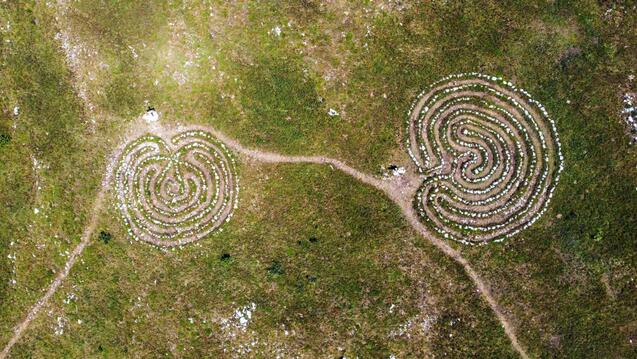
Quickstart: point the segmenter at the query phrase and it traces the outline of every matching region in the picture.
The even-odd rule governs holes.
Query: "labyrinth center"
[[[435,234],[467,244],[482,244],[492,241],[499,241],[512,236],[535,222],[545,211],[563,168],[563,158],[555,125],[542,105],[533,99],[527,92],[500,78],[474,73],[448,76],[432,85],[417,98],[408,117],[408,132],[407,147],[411,157],[419,169],[426,177],[415,198],[415,206],[423,223]]]
[[[238,189],[238,180],[236,174],[234,160],[224,145],[207,132],[199,130],[188,130],[175,135],[168,141],[156,135],[145,135],[133,141],[126,146],[119,161],[115,176],[118,205],[124,223],[132,238],[160,246],[174,246],[193,242],[203,238],[219,228],[222,224],[229,220],[237,203]]]

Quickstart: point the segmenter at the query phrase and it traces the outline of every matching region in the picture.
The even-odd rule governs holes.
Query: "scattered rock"
[[[270,32],[270,33],[276,36],[281,36],[282,31],[280,27],[280,26],[276,25]]]
[[[625,122],[628,127],[629,137],[629,144],[633,144],[637,143],[637,93],[626,93],[623,98],[623,108],[622,113],[625,117]]]
[[[148,123],[155,122],[159,120],[159,115],[157,111],[152,107],[149,107],[145,113],[142,118]]]
[[[387,169],[395,176],[401,176],[405,174],[406,173],[406,169],[404,167],[400,167],[396,165],[393,164],[387,167]]]

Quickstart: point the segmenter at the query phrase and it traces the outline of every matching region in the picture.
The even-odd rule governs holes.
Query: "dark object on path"
[[[224,253],[226,252],[222,253],[220,257],[219,257],[221,261],[226,262],[230,260],[231,259],[231,255],[228,253]]]
[[[112,235],[108,232],[104,231],[101,231],[99,235],[99,240],[103,241],[105,243],[103,244],[108,244],[108,242],[112,239]]]
[[[394,171],[398,169],[398,166],[393,164],[391,165],[390,165],[386,168],[390,171]]]

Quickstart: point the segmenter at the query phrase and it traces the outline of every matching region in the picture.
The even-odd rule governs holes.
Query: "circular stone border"
[[[515,235],[538,220],[546,210],[564,167],[564,159],[555,122],[549,116],[544,106],[532,98],[529,93],[502,78],[472,72],[449,75],[435,82],[419,94],[408,112],[406,144],[409,155],[425,178],[414,199],[414,205],[422,222],[433,234],[465,244],[483,244],[502,241]]]
[[[173,247],[197,241],[220,229],[222,225],[230,220],[238,203],[239,182],[235,166],[235,160],[224,144],[219,141],[209,132],[197,129],[187,129],[166,140],[159,135],[147,134],[127,143],[118,161],[115,175],[117,206],[129,235],[136,241],[140,240],[162,247]]]

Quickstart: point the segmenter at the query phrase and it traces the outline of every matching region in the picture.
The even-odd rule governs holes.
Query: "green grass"
[[[425,353],[422,343],[413,343],[402,337],[388,339],[388,334],[419,313],[420,307],[434,299],[421,297],[412,287],[418,282],[426,285],[427,295],[441,301],[425,311],[445,319],[430,328],[434,346],[446,347],[449,342],[436,339],[453,332],[454,351],[499,357],[512,355],[506,337],[456,265],[443,258],[421,257],[416,266],[429,265],[437,269],[417,278],[409,275],[398,265],[398,259],[409,260],[409,247],[416,245],[426,252],[433,249],[419,240],[400,218],[398,211],[377,193],[358,185],[350,178],[323,167],[276,166],[256,171],[243,168],[241,172],[245,190],[240,199],[243,204],[224,231],[201,243],[165,253],[142,243],[131,243],[118,225],[115,212],[100,227],[112,231],[114,239],[105,245],[97,236],[85,253],[73,276],[56,295],[51,314],[39,317],[25,341],[15,349],[16,355],[44,355],[91,356],[100,354],[117,356],[158,355],[214,356],[257,338],[264,340],[252,349],[266,356],[278,347],[291,349],[312,356],[327,354],[342,355],[388,356],[392,353]],[[258,306],[249,331],[231,340],[222,335],[221,318],[231,316],[234,310],[253,302]],[[57,336],[51,332],[59,315],[68,319],[65,335]],[[488,344],[475,343],[477,332],[488,333]],[[459,319],[463,326],[450,329],[446,320]],[[220,261],[220,253],[230,253],[232,261]],[[343,186],[357,188],[346,195],[339,191]],[[393,315],[387,313],[392,303],[398,308]],[[65,303],[68,293],[74,293],[76,298]],[[381,225],[369,227],[370,217]],[[286,182],[264,179],[286,177]],[[278,263],[276,271],[271,270],[273,261]],[[284,329],[293,334],[284,338]]]
[[[6,334],[41,293],[41,289],[52,280],[54,270],[59,269],[66,259],[59,254],[70,250],[77,241],[94,196],[99,176],[86,176],[86,173],[100,173],[104,159],[104,148],[108,144],[97,141],[96,136],[85,133],[81,122],[82,108],[70,84],[70,75],[52,38],[45,37],[44,31],[33,23],[35,16],[30,6],[12,4],[2,6],[2,14],[11,24],[11,30],[3,33],[2,64],[2,103],[3,107],[2,128],[11,134],[12,142],[0,149],[0,166],[2,213],[0,241],[2,250],[2,289],[0,293],[3,304],[0,309],[2,319],[3,344],[7,339]],[[37,158],[43,168],[39,170],[34,169],[33,158]],[[6,257],[17,252],[17,260],[14,265]],[[15,287],[6,286],[11,279],[16,279],[20,285]],[[14,105],[20,108],[18,116],[13,115]],[[35,181],[40,183],[41,189],[35,188]],[[39,208],[39,215],[34,215],[34,208]]]
[[[11,136],[0,148],[0,343],[7,342],[11,330],[67,259],[62,254],[75,246],[88,217],[107,155],[118,141],[121,129],[151,105],[162,113],[162,123],[208,123],[247,145],[286,153],[330,155],[374,174],[389,163],[407,164],[403,143],[405,114],[417,93],[444,75],[471,70],[503,76],[529,91],[556,120],[567,165],[548,212],[529,229],[502,244],[461,249],[490,284],[517,327],[520,340],[534,357],[631,357],[635,353],[637,292],[633,280],[636,272],[637,154],[628,144],[620,114],[622,93],[637,90],[628,77],[637,66],[636,17],[608,11],[605,2],[417,2],[402,9],[369,1],[324,5],[312,0],[299,2],[140,3],[80,1],[57,23],[54,8],[21,0],[1,5],[0,58],[0,135]],[[506,336],[463,272],[410,230],[393,205],[376,192],[325,167],[305,166],[259,166],[240,162],[242,190],[239,210],[222,233],[173,253],[128,241],[112,206],[103,215],[94,239],[52,302],[50,315],[45,309],[15,349],[15,357],[222,356],[222,350],[261,338],[253,350],[268,358],[276,348],[310,356],[411,357],[514,357]],[[218,320],[252,301],[258,306],[249,332],[232,340],[224,337]],[[67,26],[92,57],[80,54],[78,68],[72,70],[54,36]],[[437,317],[427,334],[392,337],[391,332],[423,312]],[[64,335],[53,335],[58,315],[69,320]],[[76,85],[83,84],[95,111],[88,111]],[[114,235],[107,244],[97,238],[100,230]],[[33,156],[47,167],[34,171]],[[283,29],[280,38],[270,33],[275,25]],[[16,253],[17,277],[13,272],[12,253]],[[62,302],[73,291],[78,300]],[[330,107],[341,115],[328,117]],[[38,177],[42,190],[33,188]],[[292,334],[285,338],[282,325]]]

